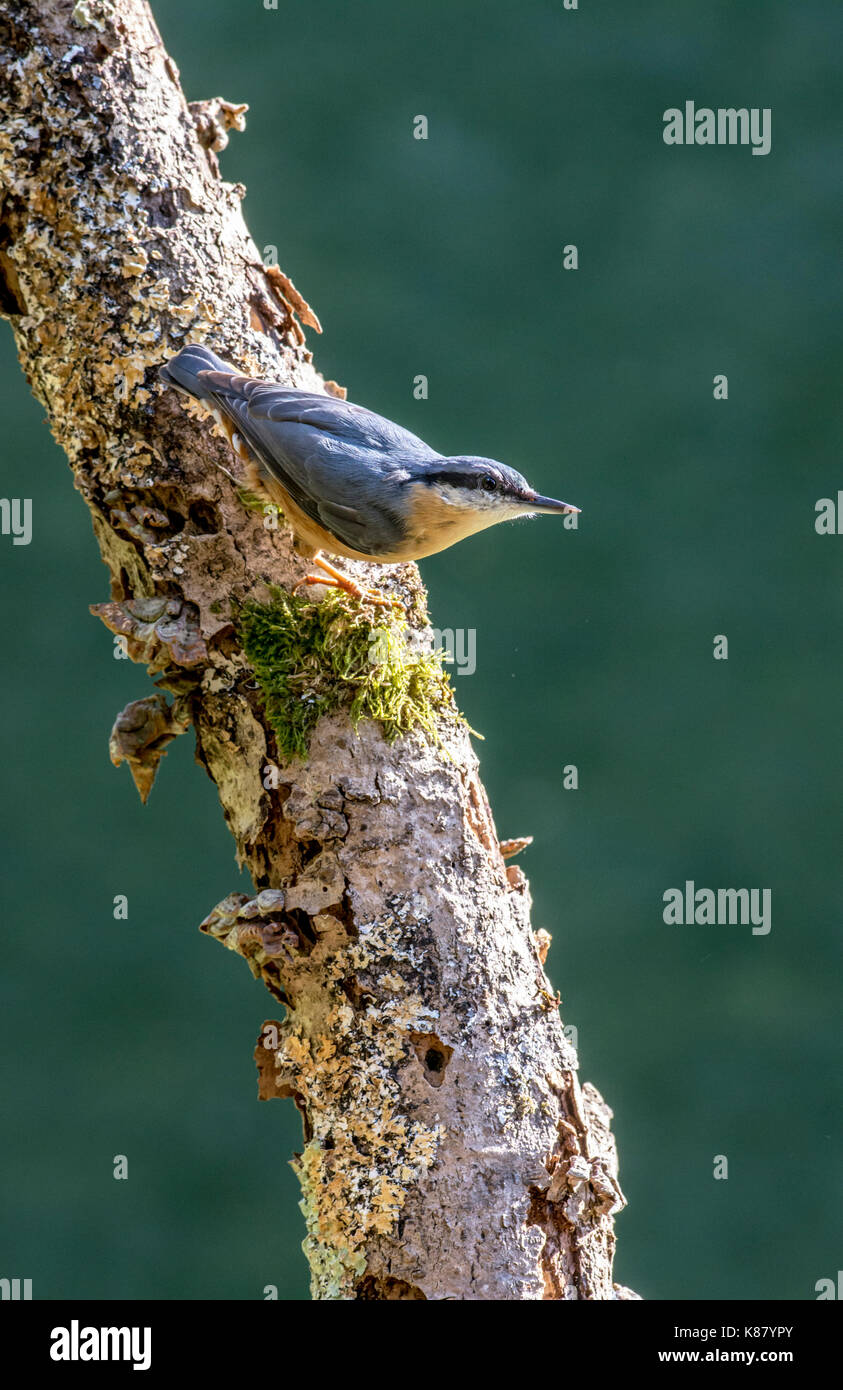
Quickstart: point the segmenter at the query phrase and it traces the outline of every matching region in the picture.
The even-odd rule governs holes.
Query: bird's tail
[[[194,344],[185,346],[168,362],[159,368],[158,376],[165,384],[200,400],[206,400],[210,394],[207,385],[203,384],[198,374],[205,371],[219,371],[229,374],[235,374],[235,369],[221,359],[204,345]]]

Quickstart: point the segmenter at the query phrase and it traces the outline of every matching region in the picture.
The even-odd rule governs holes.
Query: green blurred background
[[[585,509],[576,535],[547,518],[489,532],[423,564],[436,626],[477,629],[477,674],[455,679],[460,704],[480,731],[482,768],[501,835],[535,834],[523,863],[535,898],[534,925],[553,932],[550,975],[579,1034],[582,1071],[612,1104],[628,1208],[619,1218],[616,1277],[648,1298],[806,1298],[840,1266],[838,949],[841,915],[841,538],[815,535],[814,502],[842,488],[838,108],[843,11],[830,3],[593,3],[566,12],[561,2],[368,4],[157,0],[155,13],[190,100],[219,95],[251,104],[248,127],[221,156],[224,176],[248,185],[245,214],[259,247],[277,245],[281,264],[323,318],[316,363],[359,401],[401,422],[447,453],[491,454]],[[109,596],[85,509],[19,373],[9,329],[0,334],[4,495],[33,498],[34,538],[27,548],[0,537],[7,629],[2,689],[4,904],[1,1276],[33,1278],[35,1297],[259,1298],[269,1283],[287,1300],[309,1296],[296,1182],[286,1163],[302,1132],[292,1105],[258,1106],[251,1050],[259,1025],[276,1007],[240,963],[197,934],[198,920],[240,881],[212,785],[193,763],[191,736],[173,745],[145,811],[126,771],[110,767],[106,740],[117,710],[152,689],[142,668],[113,660],[111,637],[86,607]],[[661,113],[689,98],[699,105],[772,107],[772,150],[665,147]],[[662,893],[689,877],[701,886],[771,887],[773,931],[663,924]],[[129,1155],[129,1182],[113,1181],[113,1154]],[[713,400],[714,374],[729,375],[729,401]],[[562,767],[578,765],[580,790],[563,790]],[[113,895],[128,895],[128,921],[112,920]],[[729,1156],[729,1181],[713,1181],[714,1155]],[[566,243],[579,246],[580,269],[562,270]],[[414,115],[428,116],[428,142],[411,138]],[[729,661],[713,661],[712,640],[728,635]],[[429,401],[414,401],[412,380],[429,376]]]

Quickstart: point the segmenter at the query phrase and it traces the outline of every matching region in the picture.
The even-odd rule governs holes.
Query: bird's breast
[[[436,488],[425,483],[412,483],[408,489],[408,504],[404,517],[406,536],[399,559],[414,560],[439,552],[489,526],[501,518],[489,512],[446,500],[437,492]]]

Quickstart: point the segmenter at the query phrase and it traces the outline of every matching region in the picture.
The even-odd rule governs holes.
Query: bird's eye
[[[481,489],[489,493],[494,492],[497,488],[497,481],[492,475],[484,475],[481,481]]]

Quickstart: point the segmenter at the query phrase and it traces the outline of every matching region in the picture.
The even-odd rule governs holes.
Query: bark
[[[528,884],[519,870],[505,865],[467,731],[446,719],[439,730],[448,755],[420,730],[388,745],[378,724],[364,721],[355,734],[344,710],[319,721],[307,761],[282,762],[233,621],[238,601],[267,598],[267,584],[289,587],[304,571],[285,531],[268,531],[214,464],[234,467],[230,450],[205,418],[156,383],[156,367],[187,341],[205,341],[244,370],[311,388],[341,390],[317,375],[299,321],[317,327],[315,317],[281,271],[264,268],[241,215],[242,187],[221,181],[215,152],[243,122],[244,108],[218,100],[189,108],[144,0],[6,0],[2,36],[0,167],[0,291],[26,376],[68,458],[111,578],[111,600],[94,608],[157,682],[117,718],[111,744],[114,761],[127,760],[144,797],[167,741],[194,725],[197,758],[214,781],[241,862],[251,872],[256,897],[233,896],[205,918],[204,929],[241,955],[286,1009],[286,1019],[266,1023],[256,1049],[262,1097],[292,1096],[304,1119],[304,1147],[298,1158],[314,1298],[603,1299],[635,1296],[612,1283],[613,1216],[622,1206],[610,1112],[594,1088],[577,1080],[576,1060],[542,967],[548,941],[530,931]],[[417,627],[427,622],[417,569],[350,566],[366,583],[384,583],[412,605]]]

